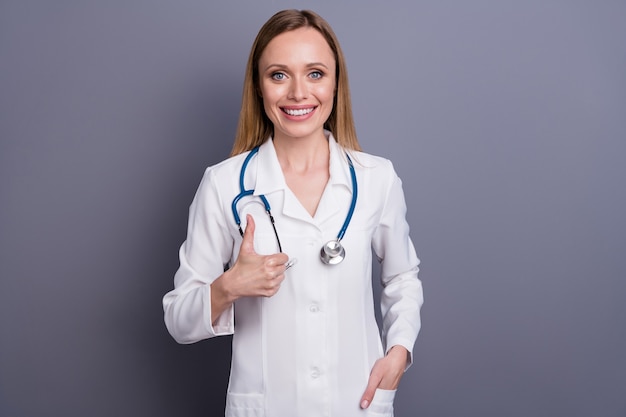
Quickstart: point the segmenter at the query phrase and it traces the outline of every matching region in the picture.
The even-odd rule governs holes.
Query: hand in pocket
[[[371,404],[377,389],[394,391],[396,390],[406,367],[408,352],[404,347],[397,345],[391,348],[386,356],[377,360],[374,365],[371,371],[367,387],[361,399],[361,408],[366,409]]]

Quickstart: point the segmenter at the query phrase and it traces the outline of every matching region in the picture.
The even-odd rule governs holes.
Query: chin
[[[321,131],[316,129],[316,130],[306,130],[279,131],[274,133],[278,133],[281,136],[286,138],[297,139],[305,139],[318,134],[321,132],[323,133],[323,129]]]

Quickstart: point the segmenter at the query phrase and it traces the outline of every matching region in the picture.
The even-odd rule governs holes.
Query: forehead
[[[322,34],[315,29],[308,26],[279,34],[270,41],[261,55],[259,62],[259,69],[262,70],[267,66],[276,64],[279,65],[296,65],[301,64],[305,65],[314,62],[320,62],[329,65],[334,65],[334,55],[328,43]]]

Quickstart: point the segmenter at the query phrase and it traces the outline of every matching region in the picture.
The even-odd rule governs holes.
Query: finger
[[[275,295],[279,291],[283,281],[285,277],[284,271],[276,271],[273,276],[269,277],[265,282],[263,287],[264,291],[263,295],[266,297],[271,297]]]
[[[285,269],[283,265],[279,265],[266,270],[266,279],[273,282],[273,285],[280,284],[285,278]]]
[[[247,224],[241,245],[240,252],[248,254],[255,254],[254,245],[254,241],[255,223],[252,215],[249,214],[246,216]]]
[[[273,269],[279,269],[284,272],[284,265],[288,262],[289,258],[287,254],[280,252],[282,253],[277,253],[270,255],[266,256],[266,265]]]
[[[368,408],[374,396],[377,387],[379,386],[381,379],[380,377],[373,373],[370,376],[366,389],[361,399],[360,405],[362,409]]]

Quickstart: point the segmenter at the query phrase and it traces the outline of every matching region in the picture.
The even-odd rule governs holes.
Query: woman
[[[190,209],[188,235],[180,250],[180,267],[175,276],[175,289],[164,296],[165,325],[179,343],[191,343],[216,336],[234,334],[231,373],[226,403],[226,416],[332,416],[393,416],[393,398],[401,376],[412,360],[411,351],[420,327],[421,284],[417,277],[419,262],[410,239],[402,186],[389,161],[360,152],[352,117],[345,60],[333,31],[321,17],[309,11],[288,10],[277,13],[262,27],[252,47],[246,71],[241,115],[231,158],[207,169]],[[371,247],[382,263],[382,340],[375,320],[371,279]]]

